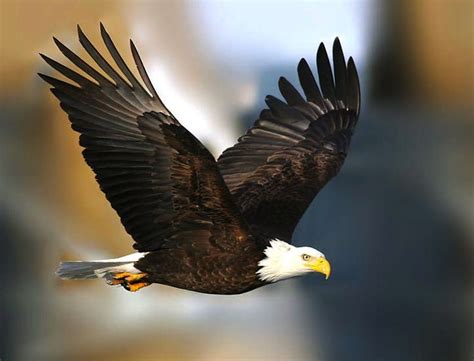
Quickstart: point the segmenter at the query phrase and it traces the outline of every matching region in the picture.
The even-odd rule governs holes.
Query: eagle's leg
[[[109,284],[114,285],[121,285],[127,290],[131,292],[135,292],[144,287],[148,286],[150,283],[146,281],[147,273],[138,273],[140,274],[133,273],[123,272],[114,274],[112,278],[109,280]]]

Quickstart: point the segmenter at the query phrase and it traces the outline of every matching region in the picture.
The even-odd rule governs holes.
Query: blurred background
[[[474,355],[474,118],[474,4],[471,0],[329,1],[24,1],[0,0],[0,301],[0,359],[7,360],[309,360],[320,361],[373,360],[472,360]],[[99,21],[103,21],[126,61],[132,63],[127,40],[133,37],[159,94],[178,119],[218,156],[256,119],[266,94],[279,95],[276,82],[281,74],[297,84],[296,65],[302,56],[313,62],[319,41],[330,47],[334,38],[339,35],[346,55],[354,56],[362,83],[362,113],[344,169],[320,194],[300,223],[293,239],[296,245],[310,244],[324,252],[332,262],[333,274],[327,282],[315,275],[286,281],[239,296],[209,296],[156,285],[132,294],[99,281],[70,282],[58,280],[53,273],[60,260],[113,258],[130,252],[132,242],[95,182],[93,174],[82,159],[78,139],[45,83],[38,78],[36,72],[53,73],[38,56],[39,51],[68,64],[51,41],[53,35],[84,56],[76,36],[77,23],[100,49]]]

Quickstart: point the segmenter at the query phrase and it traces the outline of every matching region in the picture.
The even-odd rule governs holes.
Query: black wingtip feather
[[[333,50],[333,61],[335,81],[335,86],[336,96],[338,100],[342,100],[346,104],[346,82],[347,74],[345,58],[339,38],[334,39]]]
[[[334,82],[332,71],[327,52],[325,47],[323,43],[321,43],[318,49],[317,54],[317,65],[320,84],[322,92],[325,98],[329,99],[334,105],[336,102],[336,98]]]
[[[76,81],[76,79],[72,79],[70,75],[65,74],[65,71],[68,71],[73,72],[73,71],[59,63],[53,59],[44,54],[41,53],[39,54],[46,63],[63,74],[64,75],[70,78],[75,81]]]
[[[347,85],[348,93],[347,106],[351,109],[355,109],[357,116],[360,111],[360,98],[361,100],[360,91],[360,84],[358,75],[356,67],[354,61],[351,56],[348,61],[347,71],[347,75],[348,87]]]
[[[37,74],[40,78],[49,83],[50,83],[50,80],[55,79],[43,73],[39,73],[39,71]]]
[[[75,53],[57,39],[54,40],[58,48],[66,58],[67,58],[80,69],[90,76],[92,78],[100,85],[105,86],[111,82],[110,80],[98,72]]]
[[[131,71],[123,59],[107,31],[103,25],[101,25],[100,30],[103,41],[116,64],[128,81],[129,81],[133,88],[140,88],[146,93],[141,85]],[[141,99],[146,102],[148,99]]]
[[[105,27],[101,21],[100,24],[100,32],[103,39],[105,37],[103,36],[108,36],[108,33]]]
[[[289,106],[298,105],[303,105],[306,103],[305,101],[300,94],[296,89],[286,78],[282,77],[280,77],[278,83],[280,91],[283,96],[287,102]]]
[[[96,48],[83,32],[79,28],[79,40],[81,44],[87,52],[94,60],[97,65],[112,79],[113,79],[117,86],[126,87],[131,87],[131,84],[126,81],[109,63],[103,56]],[[107,46],[107,41],[102,33],[104,42]],[[112,56],[113,57],[112,52],[108,49]]]
[[[321,42],[318,47],[317,54],[317,58],[327,57],[327,52],[325,46],[323,42]]]
[[[37,74],[40,78],[48,83],[50,83],[49,79],[53,79],[52,78],[45,74],[41,73],[37,73]]]
[[[59,40],[55,37],[53,37],[53,40],[55,44],[58,48],[65,56],[69,58],[68,53],[72,53],[72,51],[68,48]]]
[[[297,69],[299,79],[301,86],[308,101],[312,102],[317,105],[323,109],[326,108],[321,95],[321,92],[317,84],[313,74],[306,60],[302,58],[299,63]]]
[[[270,109],[270,110],[274,111],[282,107],[282,106],[286,106],[288,105],[281,100],[271,95],[267,95],[265,98],[265,101],[266,103]]]
[[[140,75],[146,87],[156,101],[158,101],[165,111],[169,112],[161,101],[148,75],[146,70],[140,57],[137,49],[133,41],[130,38],[130,47],[134,61]]]
[[[267,95],[265,98],[266,103],[268,101],[273,102],[271,101],[276,101],[282,103],[283,103],[282,100],[281,100],[276,97],[272,95]]]

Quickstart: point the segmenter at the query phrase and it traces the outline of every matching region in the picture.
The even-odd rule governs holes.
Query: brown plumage
[[[279,238],[289,242],[297,222],[320,189],[338,172],[344,160],[359,112],[360,97],[357,73],[352,59],[346,64],[338,38],[334,44],[335,80],[323,44],[318,50],[317,61],[321,93],[306,61],[301,60],[297,71],[307,100],[283,77],[278,86],[287,103],[270,96],[265,100],[269,108],[262,111],[258,120],[237,143],[222,154],[217,162],[204,146],[184,128],[164,105],[152,85],[135,47],[131,41],[131,51],[143,84],[136,78],[120,56],[102,24],[101,35],[107,48],[121,73],[117,72],[94,47],[78,27],[79,42],[109,78],[102,75],[56,39],[57,48],[76,66],[91,77],[93,81],[43,55],[46,62],[76,84],[67,83],[43,74],[42,78],[53,86],[52,91],[69,117],[73,129],[79,133],[85,160],[94,171],[101,189],[120,217],[125,228],[135,241],[134,248],[145,255],[132,265],[141,272],[140,285],[159,283],[201,292],[227,294],[244,292],[266,284],[257,275],[259,261],[264,258],[263,252],[271,239]],[[65,263],[58,273],[67,278],[89,278],[98,275],[96,264],[88,263],[87,269]],[[120,281],[126,288],[131,289],[131,282]]]
[[[287,103],[271,96],[266,97],[266,102],[269,108],[262,111],[259,118],[234,147],[225,150],[219,158],[218,162],[221,173],[248,223],[253,229],[264,233],[267,237],[283,239],[290,242],[293,231],[302,215],[318,192],[331,178],[337,174],[344,161],[352,133],[356,123],[359,111],[359,90],[357,74],[353,61],[349,59],[347,69],[339,40],[334,41],[334,57],[336,73],[336,87],[334,82],[326,51],[322,43],[318,49],[317,58],[319,76],[322,90],[321,94],[308,65],[303,58],[298,65],[299,78],[307,99],[303,99],[296,89],[284,78],[280,78],[279,88]]]

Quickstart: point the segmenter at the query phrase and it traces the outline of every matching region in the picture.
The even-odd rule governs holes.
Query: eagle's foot
[[[131,292],[135,292],[144,287],[148,286],[150,284],[143,279],[148,275],[145,273],[136,274],[134,273],[122,272],[124,273],[117,273],[112,276],[107,282],[111,285],[121,285],[127,290]]]
[[[144,287],[148,286],[150,284],[146,282],[138,282],[136,283],[132,283],[122,284],[123,287],[127,290],[131,292],[135,292],[139,290]]]

